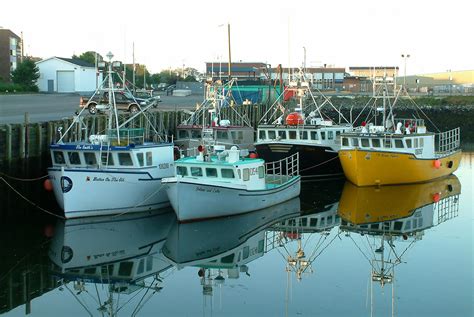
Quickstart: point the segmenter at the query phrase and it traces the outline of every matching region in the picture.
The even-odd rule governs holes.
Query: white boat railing
[[[460,128],[456,128],[451,130],[444,132],[436,134],[436,154],[441,155],[449,154],[455,151],[459,148],[460,144]]]
[[[266,177],[266,181],[269,183],[276,184],[280,185],[286,182],[291,178],[295,176],[299,175],[299,153],[296,153],[283,159],[278,161],[271,162],[265,163]]]

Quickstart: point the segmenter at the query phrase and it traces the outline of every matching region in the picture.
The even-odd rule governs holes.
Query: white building
[[[40,92],[56,92],[61,93],[80,92],[82,93],[95,91],[96,85],[101,83],[102,79],[102,74],[96,77],[97,72],[95,66],[82,60],[57,57],[51,57],[37,62],[36,64],[39,69],[40,78],[36,81]]]

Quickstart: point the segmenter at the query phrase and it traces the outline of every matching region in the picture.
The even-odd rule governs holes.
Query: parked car
[[[174,90],[176,87],[175,83],[174,85],[171,85],[166,88],[166,95],[172,95]]]
[[[114,92],[115,98],[115,102],[117,110],[121,110],[128,111],[133,114],[138,112],[142,106],[143,107],[147,106],[154,101],[154,107],[156,107],[158,102],[161,102],[160,97],[156,96],[147,98],[141,98],[133,95],[128,91],[118,90]],[[109,108],[109,100],[108,91],[99,91],[92,99],[85,97],[80,97],[80,107],[82,108],[87,107],[90,114],[96,114],[98,111]]]
[[[165,91],[168,86],[168,84],[166,83],[161,83],[157,85],[156,88],[157,90],[161,91]]]

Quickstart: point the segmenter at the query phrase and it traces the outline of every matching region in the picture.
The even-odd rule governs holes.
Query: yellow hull
[[[390,221],[397,219],[408,217],[418,208],[431,204],[448,197],[459,194],[461,190],[461,185],[456,175],[452,175],[429,182],[415,184],[384,186],[358,187],[349,182],[345,183],[342,195],[339,203],[338,214],[341,218],[349,222],[357,225],[371,223]]]
[[[452,174],[458,168],[461,157],[461,151],[458,151],[448,156],[438,159],[417,159],[414,155],[394,152],[369,151],[357,149],[351,150],[340,150],[339,156],[346,178],[354,184],[358,186],[384,185],[397,184],[404,184],[424,182]]]

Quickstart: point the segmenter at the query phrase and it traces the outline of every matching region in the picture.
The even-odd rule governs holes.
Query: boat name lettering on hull
[[[196,187],[196,191],[200,192],[215,193],[220,193],[220,190],[217,188],[208,188],[208,189],[201,187],[197,186],[199,187]]]
[[[98,177],[93,177],[92,181],[97,182],[123,182],[126,180],[122,177],[118,177],[120,178],[114,177],[104,177],[106,178]]]
[[[78,150],[93,150],[93,146],[91,145],[77,145],[76,148]]]

